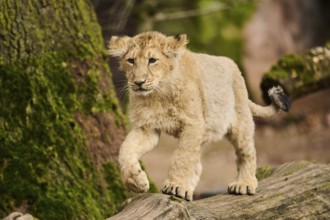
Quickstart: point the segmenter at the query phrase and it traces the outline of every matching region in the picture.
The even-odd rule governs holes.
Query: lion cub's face
[[[120,58],[120,67],[125,73],[128,80],[128,85],[131,91],[136,95],[148,95],[154,92],[162,93],[162,88],[161,83],[170,78],[170,73],[176,68],[176,62],[181,49],[184,48],[187,43],[186,35],[182,35],[173,37],[167,37],[160,33],[156,32],[146,32],[131,38],[126,36],[122,37],[117,37],[115,36],[111,38],[109,46],[109,54]]]

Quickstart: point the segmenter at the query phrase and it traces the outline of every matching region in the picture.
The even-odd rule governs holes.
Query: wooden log
[[[208,198],[190,202],[171,196],[160,194],[142,194],[126,201],[120,212],[106,220],[129,219],[160,219],[164,220],[175,219],[330,219],[330,165],[316,164],[310,162],[303,161],[284,164],[274,169],[268,167],[264,168],[259,171],[259,178],[265,178],[260,181],[258,190],[256,194],[252,196],[248,196],[232,195],[224,193]]]

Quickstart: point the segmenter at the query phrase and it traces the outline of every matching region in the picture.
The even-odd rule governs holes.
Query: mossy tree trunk
[[[323,47],[317,47],[300,54],[289,54],[281,57],[275,65],[271,69],[271,70],[264,75],[261,83],[261,87],[263,94],[263,99],[269,103],[268,89],[275,85],[281,85],[289,96],[293,100],[317,91],[330,88],[330,42]]]
[[[91,4],[86,0],[69,1],[65,0],[49,0],[45,1],[31,0],[1,0],[0,5],[0,218],[16,210],[30,213],[40,219],[101,219],[112,214],[116,208],[126,197],[126,191],[118,177],[118,169],[115,161],[119,146],[125,134],[125,119],[121,112],[113,90],[110,70],[107,64],[104,43],[99,26]]]

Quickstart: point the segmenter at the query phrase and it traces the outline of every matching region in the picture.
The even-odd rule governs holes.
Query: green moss
[[[283,193],[276,193],[269,195],[267,198],[268,201],[270,201],[274,198],[283,196]]]
[[[175,202],[182,203],[183,201],[184,200],[174,196],[170,196],[168,197],[169,201],[174,201]]]
[[[309,165],[309,162],[305,161],[301,161],[294,163],[290,164],[290,166],[286,167],[286,168],[283,172],[283,176],[287,176],[290,175],[295,172],[299,170],[304,168]]]
[[[91,109],[84,109],[85,113],[90,111],[96,105],[99,111],[112,111],[113,102],[111,98],[105,98],[107,94],[103,94],[95,83],[92,85],[86,80],[89,93],[79,90],[74,82],[70,73],[62,64],[66,58],[63,54],[47,54],[33,61],[30,60],[28,65],[16,66],[0,66],[1,101],[0,116],[0,141],[2,145],[0,149],[0,168],[1,172],[0,185],[0,215],[4,216],[24,203],[28,204],[30,213],[41,219],[101,219],[113,213],[117,207],[126,197],[125,190],[119,182],[113,181],[118,177],[117,168],[108,163],[104,167],[103,172],[98,172],[91,163],[86,148],[86,139],[84,133],[75,121],[74,116],[75,112],[80,110],[86,99],[90,102]],[[99,183],[104,179],[103,174],[106,180],[104,184]],[[96,82],[98,76],[93,76]]]
[[[294,68],[295,70],[299,71],[304,71],[305,67],[303,63],[303,62],[302,58],[298,55],[294,54],[289,54],[279,59],[278,62],[277,67],[284,68],[282,69],[287,69],[289,70]]]
[[[321,189],[316,189],[319,190],[322,192],[324,192],[325,196],[327,194],[330,194],[330,181],[328,181],[322,185]]]
[[[118,125],[123,126],[124,117],[121,112],[110,81],[111,77],[109,68],[104,57],[103,39],[91,5],[83,1],[62,1],[48,1],[46,7],[42,1],[29,1],[28,5],[16,1],[0,2],[0,24],[1,28],[0,55],[0,199],[0,216],[4,216],[21,206],[27,207],[27,211],[39,219],[103,219],[114,213],[118,205],[126,199],[126,190],[118,180],[118,169],[115,164],[109,162],[99,169],[92,164],[87,148],[86,135],[75,119],[77,113],[91,115],[106,111],[114,117]],[[104,86],[100,85],[105,79],[109,83]],[[69,12],[64,10],[70,8]]]
[[[107,182],[107,187],[111,193],[111,198],[112,198],[119,203],[115,204],[112,204],[115,206],[113,207],[116,211],[119,208],[123,201],[124,202],[128,197],[128,195],[127,190],[123,183],[122,183],[120,178],[118,178],[120,175],[118,166],[110,162],[103,166],[104,173],[105,177],[105,179]],[[111,214],[113,213],[109,213],[109,215]]]
[[[325,183],[324,182],[323,187],[325,187],[330,188],[330,181],[329,181]]]
[[[270,70],[272,71],[268,72],[268,76],[272,77],[271,78],[281,79],[285,78],[284,79],[288,77],[288,72],[284,71],[286,70],[278,69],[273,69],[275,70]]]
[[[271,167],[267,165],[265,166],[259,167],[257,170],[256,176],[259,181],[264,179],[268,177],[273,173],[274,169]]]
[[[330,188],[330,181],[325,182],[322,186],[322,187],[326,188]]]
[[[156,185],[154,183],[149,177],[148,175],[148,177],[150,185],[150,187],[148,192],[153,193],[159,193],[160,192]]]
[[[305,80],[308,79],[303,77],[310,77],[310,74],[306,74],[306,72],[308,73],[306,65],[304,61],[300,56],[293,54],[288,54],[288,55],[281,57],[276,64],[276,65],[272,66],[271,70],[264,76],[267,80],[267,78],[273,79],[280,80],[291,78],[293,79],[298,77]]]
[[[271,68],[271,70],[264,75],[261,86],[263,91],[263,98],[269,103],[267,92],[270,87],[280,84],[284,88],[288,91],[285,91],[293,98],[298,98],[303,95],[311,92],[316,91],[321,88],[328,88],[330,81],[329,82],[330,76],[329,72],[330,64],[330,45],[329,43],[322,47],[317,47],[300,54],[289,54],[284,56],[280,58],[276,64]]]

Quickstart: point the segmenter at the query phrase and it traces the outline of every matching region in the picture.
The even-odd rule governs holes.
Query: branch
[[[201,9],[184,11],[169,13],[165,14],[167,13],[160,12],[155,15],[154,19],[156,22],[173,20],[184,19],[192,17],[214,14],[222,10],[229,9],[229,7],[222,5],[218,5],[220,4],[216,5],[211,8]]]
[[[231,9],[238,7],[244,6],[249,4],[253,4],[254,3],[250,1],[252,0],[238,0],[234,1],[234,0],[225,4],[217,3],[208,8],[183,11],[168,13],[158,12],[153,18],[155,22],[165,21],[174,20],[184,19],[192,17],[196,17],[201,16],[214,14],[219,12],[219,11]]]
[[[276,219],[280,218],[285,219],[298,219],[312,216],[316,219],[330,219],[330,165],[315,164],[303,161],[284,164],[275,169],[268,168],[264,170],[264,179],[260,183],[257,194],[253,196],[244,196],[230,195],[225,193],[205,199],[189,202],[171,196],[160,194],[142,194],[126,202],[121,212],[106,220],[129,219],[162,219],[166,220],[171,219]]]
[[[265,74],[261,83],[261,87],[264,100],[269,103],[268,92],[269,88],[275,85],[281,85],[292,100],[297,99],[308,94],[322,90],[330,87],[330,42],[324,47],[317,47],[299,55],[292,54],[286,55],[279,59],[276,65],[273,66],[270,71]]]

